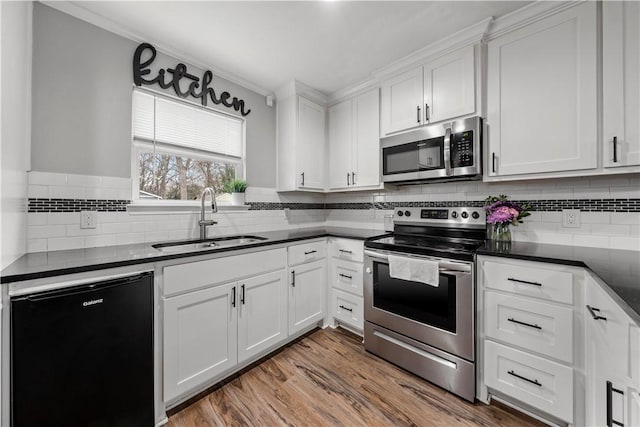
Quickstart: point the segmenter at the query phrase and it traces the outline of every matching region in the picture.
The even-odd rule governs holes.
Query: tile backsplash
[[[521,225],[512,228],[514,240],[544,243],[640,250],[640,176],[636,175],[503,183],[465,182],[392,187],[384,191],[323,194],[305,193],[277,193],[272,188],[249,187],[247,193],[248,210],[220,211],[212,217],[219,223],[209,229],[209,236],[329,225],[383,230],[384,216],[392,213],[395,206],[464,205],[482,206],[482,200],[488,195],[507,194],[511,199],[531,202],[536,210]],[[194,238],[198,236],[198,214],[194,212],[151,213],[127,211],[131,196],[131,179],[52,173],[30,172],[28,183],[29,210],[28,215],[28,252],[34,252]],[[581,209],[581,224],[579,228],[562,228],[562,212],[564,208]],[[96,229],[80,229],[80,210],[98,210]]]

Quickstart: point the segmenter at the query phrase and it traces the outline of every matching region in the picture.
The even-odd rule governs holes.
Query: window
[[[212,187],[223,203],[228,195],[223,195],[225,186],[231,179],[243,177],[244,153],[244,120],[198,106],[137,90],[133,91],[133,157],[132,161],[134,173],[133,199],[137,201],[172,200],[198,200],[204,187]]]

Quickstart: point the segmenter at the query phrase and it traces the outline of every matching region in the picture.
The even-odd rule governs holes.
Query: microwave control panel
[[[451,134],[451,153],[452,165],[454,168],[459,167],[464,167],[473,166],[473,137],[474,139],[473,131],[467,131]]]

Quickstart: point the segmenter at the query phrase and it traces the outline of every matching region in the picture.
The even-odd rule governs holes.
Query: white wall
[[[32,45],[32,2],[0,2],[1,28],[0,62],[1,97],[0,176],[0,223],[1,227],[0,268],[4,268],[26,252],[26,222],[27,170],[29,161],[30,139]]]

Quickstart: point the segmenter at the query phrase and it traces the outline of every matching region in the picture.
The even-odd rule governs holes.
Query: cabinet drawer
[[[286,250],[282,248],[208,260],[166,267],[163,269],[164,279],[164,295],[167,296],[220,283],[227,283],[239,278],[253,276],[272,271],[286,268]]]
[[[331,248],[331,256],[335,258],[359,262],[363,262],[363,241],[346,239],[336,239],[332,241]]]
[[[523,262],[515,264],[509,264],[490,261],[483,262],[484,282],[485,287],[537,298],[571,304],[573,300],[573,273],[544,268],[544,264]]]
[[[539,301],[487,291],[485,295],[485,332],[487,336],[543,354],[569,363],[573,362],[573,313],[571,309]]]
[[[331,263],[331,281],[333,287],[362,296],[363,294],[363,265],[360,263],[333,259]]]
[[[489,341],[485,341],[485,353],[484,368],[485,382],[487,386],[530,405],[570,423],[573,421],[573,373],[572,369],[557,363],[538,357]]]
[[[334,288],[332,291],[332,314],[334,318],[357,329],[362,330],[363,328],[363,297],[349,294]]]
[[[288,247],[288,265],[292,266],[325,258],[326,256],[326,242],[324,240],[296,245]]]

